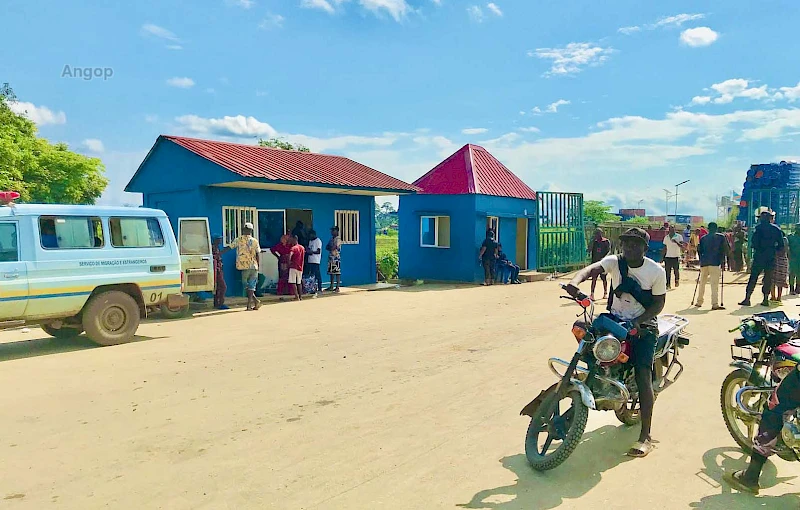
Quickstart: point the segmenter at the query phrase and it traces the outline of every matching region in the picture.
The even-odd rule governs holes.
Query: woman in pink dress
[[[279,263],[279,277],[277,289],[277,295],[286,295],[290,294],[289,283],[289,261],[290,247],[288,244],[289,235],[282,235],[279,243],[269,249],[278,259]]]

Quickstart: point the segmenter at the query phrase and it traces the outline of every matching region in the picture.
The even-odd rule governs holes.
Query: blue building
[[[421,190],[416,194],[399,196],[399,272],[401,278],[469,282],[483,282],[483,271],[478,262],[478,254],[488,228],[494,230],[508,258],[524,269],[536,267],[537,227],[537,194],[481,146],[467,144],[413,183]]]
[[[142,193],[144,206],[165,210],[177,233],[177,219],[183,217],[207,217],[212,231],[222,235],[226,244],[238,237],[245,222],[254,224],[262,249],[273,246],[301,220],[307,228],[314,228],[325,245],[329,237],[329,229],[335,225],[340,227],[342,240],[342,285],[355,285],[376,282],[375,213],[375,196],[414,193],[415,187],[344,157],[163,135],[157,140],[127,186],[125,191]],[[243,285],[235,268],[235,252],[224,255],[225,276],[229,295],[241,295]],[[270,255],[262,258],[268,271],[277,279],[277,261]],[[324,268],[325,254],[323,249],[323,280],[327,279]]]

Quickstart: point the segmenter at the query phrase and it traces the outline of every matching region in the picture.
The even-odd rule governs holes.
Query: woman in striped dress
[[[789,263],[788,259],[787,240],[784,234],[783,241],[783,246],[777,250],[776,254],[774,275],[773,280],[773,288],[771,294],[771,300],[780,303],[782,300],[783,289],[788,288],[788,276],[789,272],[788,267]],[[777,291],[777,298],[776,295],[776,289]]]

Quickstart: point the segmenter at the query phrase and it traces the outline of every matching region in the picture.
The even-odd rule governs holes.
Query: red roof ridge
[[[269,150],[307,154],[312,154],[322,156],[349,159],[347,157],[339,155],[304,151],[300,151],[295,149],[283,149],[275,147],[263,146],[256,144],[239,143],[220,140],[206,139],[173,135],[159,135],[162,137],[169,140],[183,140],[195,142],[210,143],[215,143],[236,146]]]

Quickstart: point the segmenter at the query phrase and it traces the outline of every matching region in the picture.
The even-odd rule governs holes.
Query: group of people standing
[[[775,213],[769,210],[763,210],[759,216],[759,222],[756,226],[752,238],[752,245],[753,257],[750,269],[750,278],[747,285],[745,298],[740,304],[744,306],[750,306],[750,299],[755,289],[759,278],[763,273],[762,290],[763,297],[762,306],[769,306],[770,301],[781,303],[784,289],[788,288],[790,296],[800,294],[800,224],[795,225],[794,232],[787,237],[775,223]]]
[[[302,222],[298,221],[291,233],[282,235],[279,242],[268,250],[278,259],[278,274],[277,295],[292,295],[297,300],[301,300],[303,294],[311,294],[315,296],[322,291],[321,263],[322,259],[322,242],[313,229],[306,230]],[[212,250],[214,262],[214,278],[215,282],[214,307],[222,310],[229,309],[225,303],[225,295],[227,288],[224,278],[222,255],[231,250],[236,250],[236,269],[241,271],[243,284],[247,292],[247,310],[256,310],[262,306],[256,295],[258,282],[261,247],[254,235],[253,223],[247,222],[243,226],[242,235],[233,240],[228,246],[222,246],[223,238],[219,235],[212,236]],[[341,250],[342,242],[338,225],[331,228],[331,237],[325,248],[328,253],[327,273],[330,277],[329,291],[339,292],[341,279]]]

